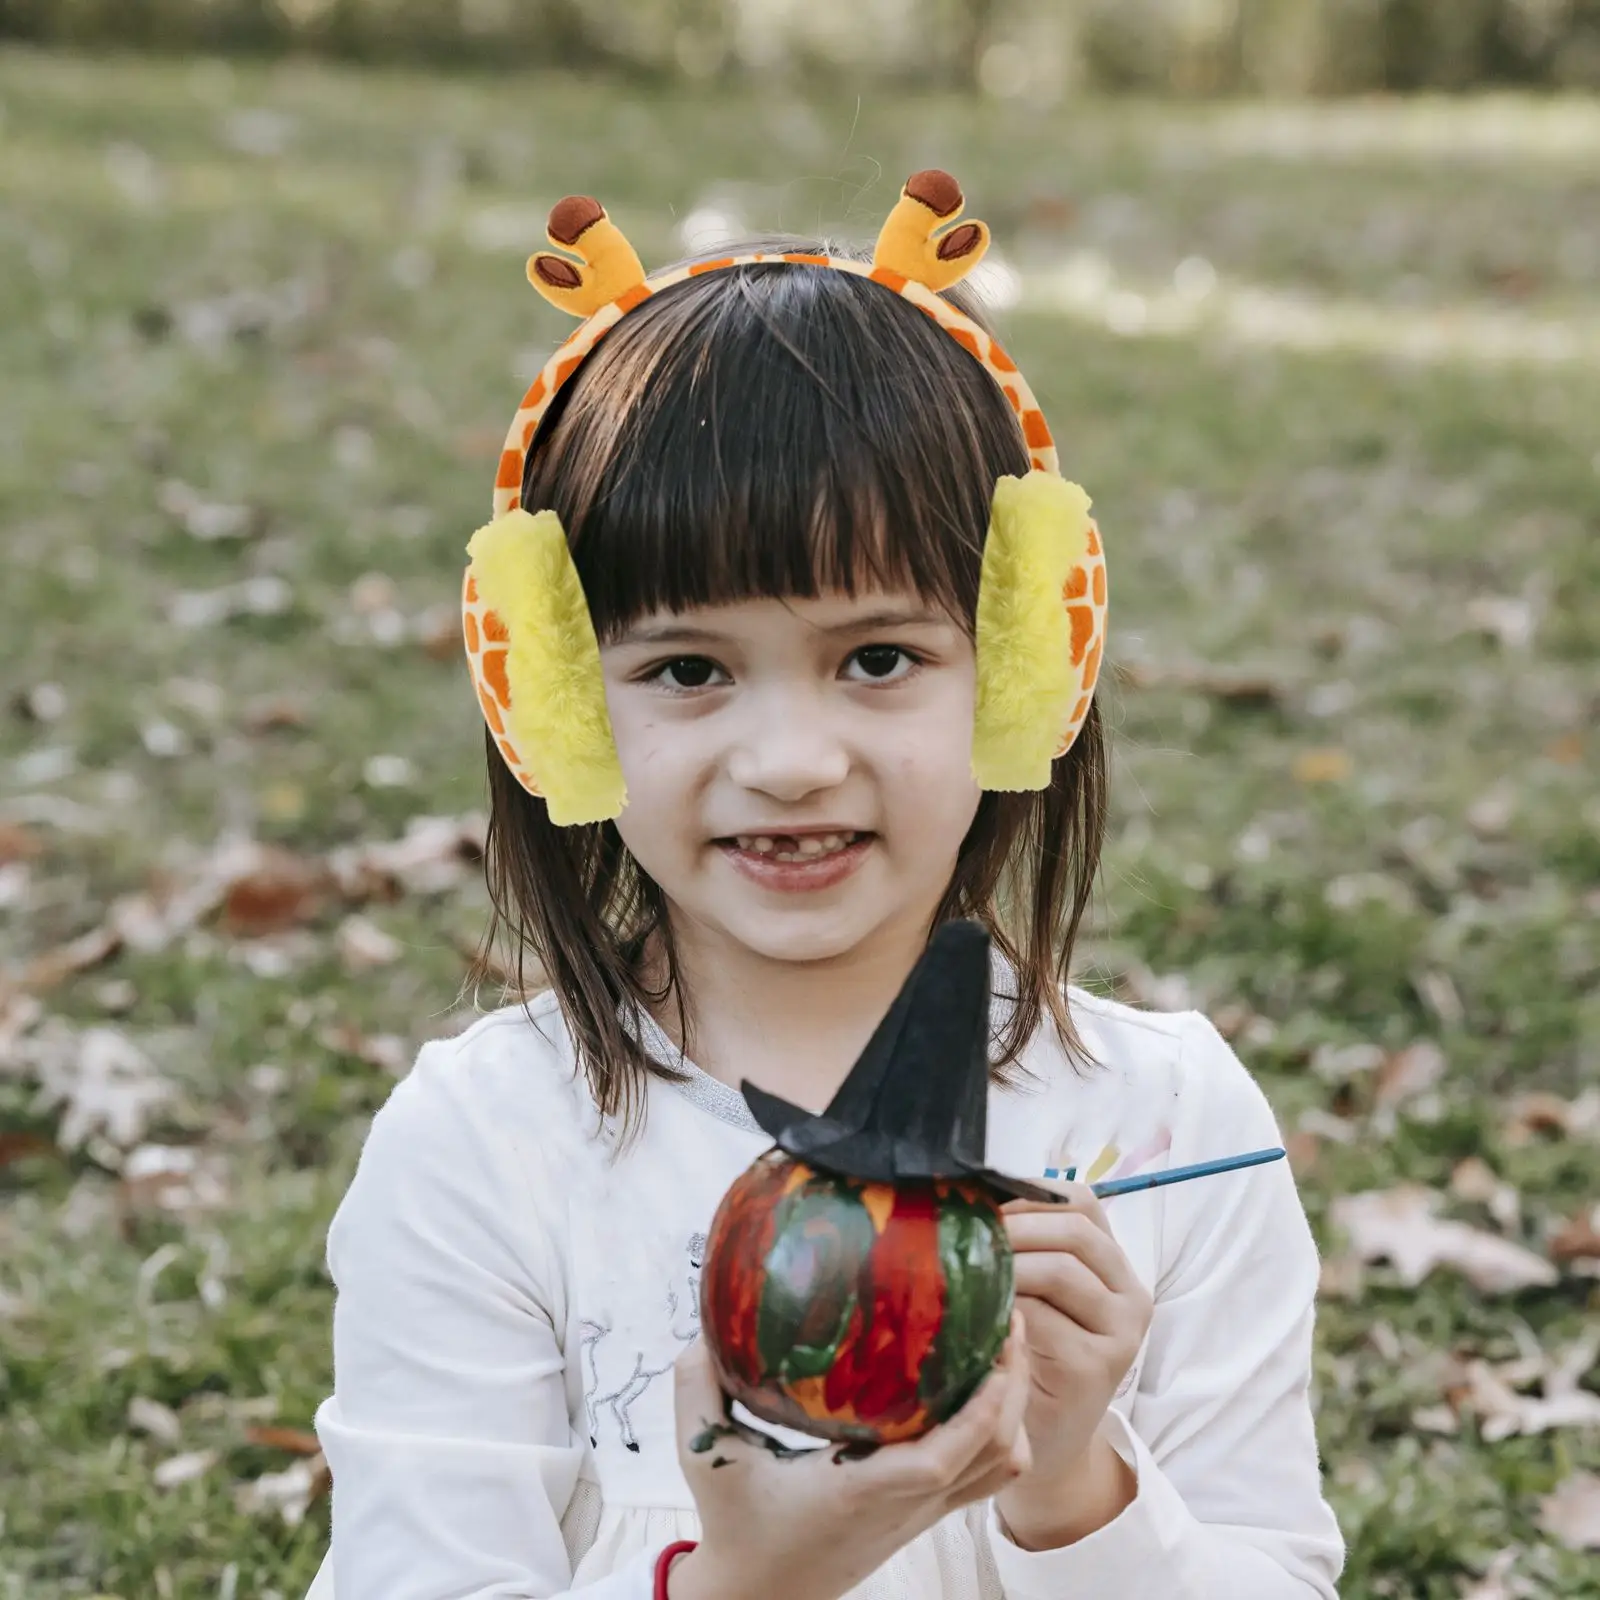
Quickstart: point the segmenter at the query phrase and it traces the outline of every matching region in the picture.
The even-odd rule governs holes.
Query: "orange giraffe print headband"
[[[997,480],[984,550],[976,622],[977,690],[972,759],[973,776],[984,789],[1018,791],[1047,788],[1053,763],[1072,746],[1088,714],[1103,657],[1107,617],[1106,569],[1101,542],[1084,490],[1060,477],[1053,437],[1026,381],[997,341],[939,295],[981,261],[991,236],[982,221],[959,221],[965,198],[952,176],[932,169],[912,175],[879,233],[872,262],[801,253],[754,253],[698,262],[648,277],[632,247],[598,202],[585,196],[564,198],[549,213],[547,238],[562,254],[538,253],[528,260],[527,279],[550,303],[586,319],[552,357],[521,400],[500,459],[494,494],[494,520],[472,536],[463,591],[463,630],[473,687],[499,753],[523,789],[545,801],[557,826],[616,818],[627,800],[606,705],[598,642],[565,534],[554,511],[522,511],[520,497],[527,455],[554,397],[609,330],[649,297],[693,276],[747,264],[782,262],[867,276],[928,314],[989,372],[1015,410],[1033,470]]]

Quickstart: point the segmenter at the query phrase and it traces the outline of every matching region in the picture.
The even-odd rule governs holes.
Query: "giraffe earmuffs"
[[[1026,382],[1011,359],[985,331],[939,296],[978,264],[990,235],[982,222],[957,222],[965,202],[954,178],[933,169],[910,177],[879,236],[872,262],[806,254],[749,254],[699,262],[647,278],[638,256],[596,200],[565,198],[549,213],[548,238],[565,255],[539,253],[528,261],[528,280],[552,304],[587,319],[558,349],[522,399],[499,463],[492,521],[471,538],[463,598],[463,636],[482,714],[510,771],[529,793],[545,798],[552,823],[569,826],[615,818],[627,800],[606,704],[597,637],[564,531],[554,511],[529,514],[519,504],[527,453],[554,396],[611,327],[655,293],[698,274],[753,263],[780,261],[867,276],[931,316],[988,371],[1015,409],[1033,466],[1028,475],[997,480],[983,557],[976,620],[977,693],[972,754],[973,775],[985,790],[1022,791],[1048,787],[1052,763],[1070,748],[1086,719],[1102,660],[1107,614],[1106,570],[1101,543],[1084,490],[1060,477],[1052,436]]]

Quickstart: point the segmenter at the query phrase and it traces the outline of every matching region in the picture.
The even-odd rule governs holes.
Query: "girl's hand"
[[[1031,1390],[1024,1420],[1034,1456],[1029,1474],[1005,1492],[999,1509],[1011,1530],[1067,1528],[1076,1506],[1090,1499],[1106,1502],[1103,1471],[1112,1470],[1120,1483],[1124,1471],[1104,1441],[1098,1456],[1090,1449],[1112,1399],[1138,1353],[1152,1319],[1153,1303],[1111,1232],[1102,1205],[1086,1184],[1072,1183],[1063,1189],[1073,1200],[1070,1208],[1025,1200],[1010,1201],[1002,1209],[1015,1258],[1017,1304],[1025,1311]]]
[[[1021,1314],[1014,1311],[1009,1338],[993,1371],[957,1415],[919,1439],[881,1447],[868,1455],[853,1458],[837,1447],[792,1451],[736,1420],[715,1376],[703,1336],[680,1357],[675,1372],[679,1457],[699,1510],[702,1529],[700,1547],[676,1561],[669,1578],[670,1600],[750,1600],[750,1596],[782,1596],[784,1600],[838,1600],[911,1540],[963,1505],[988,1498],[1027,1470],[1031,1456],[1022,1418],[1030,1394],[1026,1333]]]

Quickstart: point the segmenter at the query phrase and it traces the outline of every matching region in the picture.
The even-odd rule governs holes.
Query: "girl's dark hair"
[[[907,586],[972,628],[993,485],[1001,475],[1027,473],[1030,461],[1013,409],[991,376],[933,319],[878,283],[824,267],[777,263],[714,270],[659,292],[621,320],[552,403],[525,467],[522,506],[559,513],[602,645],[648,612],[874,585]],[[560,828],[512,776],[488,739],[491,806],[486,865],[494,912],[474,977],[507,974],[523,997],[538,988],[526,966],[532,954],[555,991],[599,1112],[622,1117],[625,1138],[642,1112],[646,1074],[675,1077],[637,1042],[642,1010],[673,999],[685,1035],[685,1004],[661,891],[635,864],[612,823]],[[1100,718],[1095,709],[1041,793],[984,793],[934,923],[965,916],[981,920],[1020,975],[1018,1000],[995,1042],[994,1074],[1003,1083],[1045,1016],[1072,1054],[1087,1059],[1063,995],[1075,938],[1093,887],[1105,831],[1107,763]],[[667,963],[664,990],[647,991],[640,965],[650,935],[658,935]],[[726,250],[828,252],[813,241],[768,239]],[[954,289],[945,298],[981,323],[971,295]],[[509,961],[492,957],[504,935]]]

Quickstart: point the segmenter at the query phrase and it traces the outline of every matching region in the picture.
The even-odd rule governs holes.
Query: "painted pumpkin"
[[[885,1444],[917,1437],[958,1412],[996,1361],[1008,1333],[1014,1291],[1013,1259],[997,1199],[981,1184],[951,1178],[887,1184],[821,1172],[778,1149],[758,1158],[727,1191],[711,1225],[701,1277],[702,1329],[724,1390],[760,1419],[832,1441]]]

